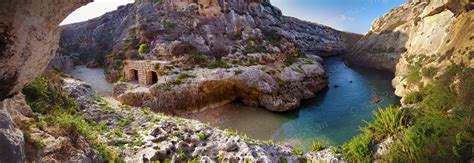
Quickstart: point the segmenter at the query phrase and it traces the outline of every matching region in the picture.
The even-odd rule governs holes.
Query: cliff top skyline
[[[349,0],[351,1],[343,0],[271,0],[271,3],[275,6],[281,9],[284,15],[294,17],[299,19],[326,25],[339,30],[352,32],[362,34],[370,30],[371,23],[377,18],[383,16],[383,14],[400,5],[407,2],[407,0]],[[134,2],[134,0],[95,0],[95,1],[76,10],[63,21],[61,25],[69,24],[88,20],[97,17],[114,10],[119,6]]]

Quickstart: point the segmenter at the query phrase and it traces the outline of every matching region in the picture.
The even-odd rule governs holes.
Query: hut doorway
[[[149,85],[153,84],[156,84],[158,81],[158,77],[157,73],[153,71],[149,71],[147,74],[147,83],[145,83]]]
[[[138,71],[134,69],[130,69],[129,72],[129,73],[128,77],[129,75],[128,80],[131,81],[138,81]]]

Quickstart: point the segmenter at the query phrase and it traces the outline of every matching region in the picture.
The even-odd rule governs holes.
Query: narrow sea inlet
[[[272,140],[275,142],[284,142],[305,150],[310,150],[311,146],[314,141],[320,141],[325,142],[331,145],[340,145],[359,133],[359,127],[365,125],[364,121],[370,121],[372,118],[372,112],[378,108],[382,108],[391,105],[399,105],[399,98],[393,94],[394,90],[391,85],[392,75],[387,72],[349,67],[344,63],[341,57],[325,58],[324,65],[326,70],[330,78],[330,83],[327,89],[317,93],[317,97],[303,101],[301,108],[296,110],[282,113],[277,113],[258,108],[246,106],[240,103],[236,102],[217,108],[212,109],[186,116],[188,118],[196,119],[201,121],[223,129],[230,129],[235,130],[252,138],[263,140]]]

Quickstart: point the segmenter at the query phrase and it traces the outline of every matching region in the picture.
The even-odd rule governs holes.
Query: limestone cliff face
[[[376,68],[390,71],[395,73],[395,78],[392,83],[396,89],[396,94],[402,96],[412,90],[416,90],[420,86],[428,84],[451,65],[456,64],[463,64],[473,68],[473,60],[474,30],[474,5],[472,1],[464,0],[413,0],[393,10],[374,22],[372,28],[367,35],[360,40],[346,57],[350,64]]]
[[[61,36],[62,56],[71,56],[79,64],[94,62],[104,65],[108,80],[115,83],[128,70],[124,70],[124,60],[158,60],[171,63],[163,70],[145,70],[159,72],[158,88],[150,85],[142,87],[117,86],[115,95],[122,103],[138,106],[146,106],[158,110],[165,109],[175,111],[195,111],[241,99],[245,104],[263,107],[273,111],[284,111],[299,108],[300,100],[313,97],[316,92],[327,86],[327,77],[320,63],[304,57],[311,57],[315,55],[324,56],[344,53],[360,35],[341,32],[325,26],[283,16],[280,10],[270,4],[269,0],[165,0],[161,1],[139,0],[134,3],[120,7],[116,10],[98,18],[84,22],[63,26],[64,30]],[[182,84],[171,84],[182,73],[195,75],[201,73],[204,77],[194,79]],[[261,69],[271,69],[274,73],[266,73]],[[170,85],[180,85],[175,87],[162,89]],[[236,74],[233,70],[237,71],[246,75]]]
[[[69,1],[47,0],[38,1],[36,0],[24,0],[20,1],[14,0],[2,0],[0,3],[0,92],[0,100],[13,96],[26,84],[35,77],[38,73],[42,72],[52,58],[59,44],[59,36],[61,31],[59,24],[69,13],[91,1],[92,0],[75,0]]]
[[[201,0],[197,1],[185,0],[166,0],[160,1],[140,0],[132,4],[120,7],[115,11],[108,13],[101,17],[84,22],[63,26],[64,30],[61,35],[61,47],[65,49],[66,54],[83,63],[94,61],[100,62],[105,61],[110,79],[116,79],[118,68],[121,64],[117,61],[128,59],[143,59],[147,60],[158,59],[172,60],[176,56],[201,54],[219,57],[229,55],[243,57],[250,53],[261,52],[273,54],[283,53],[289,55],[297,55],[302,51],[310,52],[322,56],[344,53],[360,35],[341,32],[325,26],[300,20],[282,15],[280,10],[270,4],[269,0]],[[146,45],[146,50],[141,52],[138,51],[140,45]]]

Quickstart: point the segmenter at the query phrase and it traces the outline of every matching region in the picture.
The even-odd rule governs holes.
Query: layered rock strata
[[[474,65],[472,58],[474,54],[474,31],[469,29],[474,29],[474,2],[466,0],[413,0],[393,10],[374,22],[369,33],[360,40],[346,57],[350,64],[363,66],[386,70],[396,73],[393,81],[393,85],[396,89],[397,96],[403,96],[409,92],[417,89],[421,86],[426,85],[452,65],[462,64],[472,68]]]

